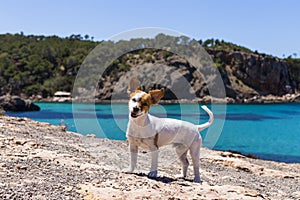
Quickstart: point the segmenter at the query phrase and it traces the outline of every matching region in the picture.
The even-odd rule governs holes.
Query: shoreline
[[[296,104],[300,103],[300,102],[274,102],[270,103],[214,103],[213,105],[272,105],[289,104]],[[202,104],[203,103],[185,102],[165,102],[161,102],[158,104],[164,105],[185,104],[189,105],[190,104],[208,105],[212,105],[213,104],[206,104],[208,103]],[[95,103],[87,102],[74,102],[70,101],[64,102],[46,101],[32,101],[35,103],[61,103],[74,104],[72,103],[79,104],[93,104]],[[128,101],[99,101],[101,102],[96,102],[95,105],[99,105],[104,104],[102,105],[113,104],[128,104]]]
[[[71,98],[66,100],[66,98],[60,99],[51,97],[45,98],[35,96],[27,98],[21,98],[18,96],[3,95],[5,96],[0,96],[0,114],[4,111],[12,111],[16,112],[21,111],[36,111],[41,109],[33,103],[67,103],[90,104],[127,104],[129,99],[109,100],[102,100],[89,98],[85,99],[77,99]],[[208,96],[202,98],[198,98],[190,100],[189,99],[173,100],[161,100],[159,104],[165,105],[182,104],[186,104],[223,105],[229,104],[230,105],[252,105],[275,104],[296,103],[300,103],[300,93],[296,93],[292,94],[287,94],[283,96],[276,96],[272,95],[264,96],[256,96],[249,98],[239,99],[237,100],[227,97],[225,99],[215,98]]]
[[[300,93],[296,93],[292,94],[288,94],[281,96],[268,95],[266,96],[254,96],[254,97],[237,100],[231,99],[233,98],[226,97],[226,99],[211,98],[210,96],[206,96],[202,98],[199,98],[191,100],[186,99],[178,100],[162,100],[161,99],[160,104],[238,104],[236,105],[243,104],[250,104],[248,105],[255,104],[273,104],[296,103],[300,103]],[[124,103],[128,103],[128,99],[110,100],[94,100],[94,98],[91,102],[89,99],[81,100],[76,100],[58,101],[54,101],[53,98],[45,98],[43,99],[27,98],[34,102],[59,103],[79,103],[94,104],[92,103],[99,104],[111,104]]]
[[[275,162],[292,163],[300,163],[300,156],[290,155],[270,154],[264,154],[260,152],[255,152],[251,151],[245,152],[239,152],[239,149],[231,149],[225,148],[227,149],[215,149],[213,150],[228,151],[234,152],[247,157],[256,157],[257,159],[275,161]],[[127,106],[128,100],[123,100],[125,101],[114,101],[110,103],[111,102],[105,101],[107,102],[103,102],[95,103],[99,105],[120,104],[126,104]],[[66,103],[67,106],[71,106],[72,102],[64,102],[46,101],[48,102],[42,101],[37,102],[40,103],[47,103],[51,104],[51,103],[55,104]],[[10,112],[10,114],[8,113],[7,112],[6,116],[14,116],[19,117],[17,116],[29,117],[33,117],[30,115],[22,114],[20,115],[19,116],[17,112]],[[160,104],[165,105],[171,105],[175,104],[176,106],[176,103],[172,102],[163,102]],[[185,101],[182,103],[187,105],[191,104],[196,104],[189,102]],[[286,104],[288,103],[274,103],[274,105]],[[246,104],[249,105],[267,105],[265,104]],[[244,104],[228,104],[231,105],[246,105]],[[293,102],[287,104],[291,104],[295,103],[296,105],[299,103]],[[81,104],[86,104],[88,105],[90,103],[78,103]],[[77,130],[73,129],[69,129],[72,131]],[[54,125],[58,125],[58,123],[54,123]],[[218,104],[221,105],[223,104]],[[271,104],[266,104],[269,105]],[[225,106],[227,105],[222,105]],[[84,135],[86,134],[81,134]]]
[[[226,152],[230,152],[236,154],[238,154],[245,157],[255,159],[266,161],[270,161],[279,163],[292,164],[300,164],[300,156],[298,160],[297,158],[299,157],[294,156],[290,156],[290,155],[284,157],[288,157],[288,158],[293,161],[288,161],[280,159],[277,159],[283,155],[277,154],[260,154],[259,152],[258,156],[256,153],[248,152],[250,153],[244,153],[237,150],[231,149],[223,149],[225,150],[219,149],[211,149],[209,150],[215,151]],[[93,134],[87,134],[87,135],[79,133],[80,132],[72,132],[81,136],[94,137],[98,139],[106,139],[118,142],[123,142],[127,140],[120,140],[105,138],[98,138]],[[67,132],[68,131],[66,126],[61,125],[58,125],[50,124],[54,126],[65,127]],[[276,159],[267,158],[269,156],[276,157],[278,158]],[[33,119],[27,118],[34,121],[39,122],[39,121]],[[10,117],[12,116],[5,115],[5,116]],[[51,103],[57,103],[55,102],[48,102]],[[297,160],[296,162],[294,161],[295,159]],[[264,157],[266,157],[265,158],[261,158]],[[207,147],[202,147],[205,148]],[[47,123],[46,121],[45,123]]]
[[[288,155],[272,154],[266,154],[251,152],[239,152],[238,150],[234,149],[215,149],[213,150],[222,151],[226,151],[233,152],[237,154],[243,155],[243,156],[262,160],[266,160],[284,163],[300,163],[300,157],[298,156]],[[60,102],[46,102],[49,103],[62,103]],[[17,116],[19,115],[17,115],[11,114],[12,117]],[[73,102],[65,102],[64,103],[70,104]],[[77,133],[84,136],[86,134]],[[107,102],[105,103],[100,103],[100,105],[102,104],[106,104]],[[119,141],[125,141],[123,140],[116,140]],[[114,102],[117,103],[121,103],[119,102]],[[239,105],[243,105],[245,104],[241,104]],[[59,124],[55,124],[53,125],[57,125]],[[188,104],[190,103],[185,103]],[[257,104],[252,104],[255,105]],[[10,115],[5,115],[8,116]],[[162,104],[164,104],[163,102]],[[25,116],[26,118],[26,115]]]
[[[290,94],[286,94],[282,96],[270,95],[263,96],[257,95],[247,98],[234,99],[229,97],[224,98],[226,99],[220,98],[216,98],[209,96],[205,96],[201,98],[192,99],[170,100],[161,100],[160,103],[163,104],[179,104],[177,103],[186,104],[269,104],[292,103],[300,103],[300,93],[296,93]],[[113,103],[128,103],[128,99],[108,100],[102,100],[89,98],[85,99],[79,99],[74,98],[63,102],[86,103],[106,104]],[[30,100],[38,102],[60,102],[58,101],[52,101],[55,99],[51,98],[37,98],[39,99],[33,98],[29,98]]]
[[[64,127],[39,122],[26,118],[0,116],[0,167],[1,171],[0,198],[5,199],[21,198],[27,199],[140,199],[174,198],[185,199],[299,199],[300,195],[300,164],[287,164],[248,158],[238,154],[226,151],[217,151],[201,148],[201,174],[202,184],[192,183],[192,167],[189,168],[187,179],[179,179],[174,177],[180,170],[180,163],[171,153],[163,149],[160,154],[158,179],[149,179],[145,174],[149,166],[149,153],[141,150],[139,159],[137,172],[130,174],[121,173],[121,169],[125,168],[129,163],[128,143],[124,141],[117,141],[95,138],[91,135],[87,137],[76,133],[66,131]]]

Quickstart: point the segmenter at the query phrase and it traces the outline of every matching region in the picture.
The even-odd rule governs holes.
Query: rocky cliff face
[[[296,93],[298,81],[292,79],[290,67],[286,61],[274,57],[258,54],[233,51],[206,49],[206,50],[215,62],[223,80],[226,92],[227,101],[234,103],[253,102],[271,102],[294,101],[300,98]],[[182,87],[181,91],[186,94],[179,98],[189,99],[195,95],[200,99],[207,99],[210,94],[207,86],[202,77],[189,62],[177,55],[172,55],[165,57],[159,52],[155,52],[151,55],[154,59],[148,63],[137,56],[130,57],[129,55],[127,62],[131,67],[130,71],[136,71],[129,75],[124,71],[117,74],[105,76],[100,85],[97,97],[100,99],[110,99],[113,95],[113,91],[124,95],[115,95],[119,98],[127,98],[126,93],[129,76],[144,77],[143,82],[148,82],[143,86],[146,90],[163,87],[167,88],[165,98],[167,100],[176,99],[174,92],[170,89],[174,83],[173,79],[179,75],[173,72],[176,71],[182,75],[189,83],[193,90],[186,90]],[[164,82],[155,79],[152,73],[164,74],[168,74],[169,80]],[[139,66],[147,66],[156,70],[150,70]],[[212,77],[207,81],[212,82],[217,81]],[[169,66],[170,69],[165,70],[164,66]],[[210,102],[209,97],[208,100],[203,100]]]
[[[240,52],[233,52],[217,50],[207,50],[214,60],[218,60],[221,61],[220,71],[223,77],[223,80],[227,90],[227,96],[235,99],[244,98],[250,98],[254,96],[264,96],[268,95],[283,96],[283,95],[295,93],[295,85],[291,79],[288,68],[288,64],[284,61],[280,59],[274,57]]]

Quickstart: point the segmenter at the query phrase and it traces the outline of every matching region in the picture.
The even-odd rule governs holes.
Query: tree
[[[214,39],[213,38],[211,39],[206,39],[208,40],[204,41],[203,46],[206,47],[210,47],[214,45]]]
[[[293,53],[294,58],[297,58],[297,53]]]

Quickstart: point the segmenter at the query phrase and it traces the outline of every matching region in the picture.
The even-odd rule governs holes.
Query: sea
[[[227,150],[242,153],[240,154],[249,155],[262,159],[288,163],[300,163],[300,103],[290,103],[286,104],[257,104],[207,105],[213,111],[215,118],[214,122],[211,127],[201,132],[204,147],[216,150]],[[93,134],[100,138],[106,138],[114,140],[125,140],[126,129],[128,121],[128,105],[115,103],[111,104],[83,104],[61,103],[42,103],[38,102],[37,105],[41,107],[41,111],[27,112],[6,112],[7,116],[25,117],[42,122],[47,122],[54,125],[61,125],[66,126],[69,131],[77,132],[83,135]],[[185,120],[197,124],[205,123],[208,119],[208,115],[201,108],[199,104],[167,104],[150,107],[150,114],[160,117],[167,117]]]

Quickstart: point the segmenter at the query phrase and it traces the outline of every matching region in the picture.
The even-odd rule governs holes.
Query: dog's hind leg
[[[176,152],[182,165],[182,170],[181,174],[180,174],[175,177],[180,178],[185,178],[187,175],[187,171],[189,164],[187,157],[188,148],[184,145],[177,145],[176,148]]]
[[[190,148],[190,154],[192,158],[194,173],[194,182],[200,183],[201,182],[200,179],[200,149],[202,141],[201,138],[195,138],[195,139],[191,145]]]

